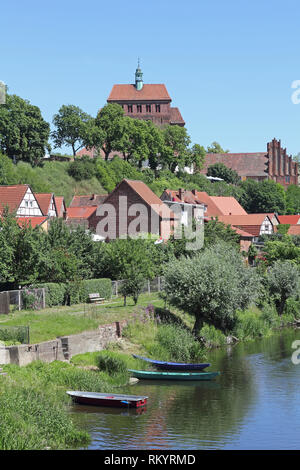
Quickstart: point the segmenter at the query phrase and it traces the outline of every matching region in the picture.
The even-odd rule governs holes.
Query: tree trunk
[[[200,316],[196,316],[196,320],[192,331],[195,336],[198,336],[199,331],[200,331],[203,326],[203,321],[201,317]]]

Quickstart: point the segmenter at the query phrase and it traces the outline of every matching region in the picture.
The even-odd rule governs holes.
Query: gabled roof
[[[232,215],[218,216],[218,220],[227,224],[233,225],[255,236],[259,236],[260,232],[261,226],[265,219],[268,218],[271,223],[271,220],[268,214],[248,214],[246,215]]]
[[[33,228],[37,227],[35,226],[40,226],[48,220],[48,216],[44,216],[40,217],[38,216],[35,216],[31,217],[18,217],[16,220],[19,226],[22,227],[26,227],[30,226]]]
[[[97,209],[97,206],[92,206],[90,207],[74,207],[70,208],[70,207],[66,209],[67,215],[67,219],[73,218],[80,219],[87,219],[95,213]]]
[[[80,207],[93,206],[97,206],[100,204],[107,198],[108,194],[101,195],[95,194],[91,194],[93,195],[85,195],[75,196],[73,197],[69,207]]]
[[[63,196],[54,196],[56,208],[57,210],[57,216],[59,217],[63,217],[64,213],[66,210],[66,208],[64,198]]]
[[[107,100],[107,102],[114,101],[167,101],[171,102],[171,99],[164,84],[144,84],[141,90],[136,89],[135,85],[131,84],[117,84],[113,86],[113,87]]]
[[[278,215],[277,217],[279,221],[280,224],[285,224],[296,225],[299,223],[300,215]]]
[[[42,213],[44,216],[48,215],[50,207],[51,202],[54,195],[53,193],[34,193],[35,196]],[[55,205],[55,201],[54,199],[54,203]]]
[[[134,180],[123,179],[115,189],[108,196],[103,203],[109,202],[110,197],[119,190],[119,189],[124,183],[130,187],[133,191],[137,193],[140,197],[147,205],[151,207],[151,209],[164,219],[170,219],[179,218],[179,216],[175,215],[163,201],[142,181]]]
[[[175,107],[171,107],[170,110],[171,114],[170,121],[171,124],[185,124],[185,122],[182,117],[181,112],[180,114],[179,108]]]
[[[222,197],[210,196],[210,198],[218,208],[224,216],[225,215],[247,215],[247,213],[234,197]]]
[[[8,206],[10,212],[16,211],[19,207],[29,187],[31,186],[27,185],[11,185],[7,186],[0,186],[0,214],[2,213],[4,208]]]

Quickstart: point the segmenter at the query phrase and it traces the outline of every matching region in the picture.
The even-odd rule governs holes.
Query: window
[[[290,183],[290,176],[285,176],[285,181],[286,183]]]
[[[128,112],[131,113],[133,112],[133,106],[132,105],[128,105]]]
[[[146,107],[146,112],[150,112],[151,114],[151,104],[147,104]]]
[[[156,106],[156,112],[160,112],[160,106],[158,103]]]
[[[140,113],[142,112],[142,105],[138,104],[137,107],[137,112]]]

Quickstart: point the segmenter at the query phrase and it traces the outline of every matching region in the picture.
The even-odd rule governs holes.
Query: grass
[[[30,343],[37,343],[54,339],[59,336],[63,336],[80,333],[84,331],[96,329],[100,325],[128,319],[135,315],[137,308],[132,300],[128,299],[126,308],[123,304],[123,298],[112,299],[109,303],[99,305],[81,304],[68,307],[54,307],[45,309],[38,311],[22,311],[0,316],[0,326],[30,326]],[[158,294],[142,294],[139,298],[139,307],[147,306],[150,303],[156,306],[163,306],[163,300],[159,299]]]

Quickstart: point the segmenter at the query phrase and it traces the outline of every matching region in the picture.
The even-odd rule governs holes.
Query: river
[[[72,408],[72,414],[79,427],[88,431],[92,440],[88,449],[149,450],[149,449],[180,450],[221,449],[240,450],[268,449],[273,450],[300,450],[300,365],[295,365],[291,359],[293,353],[292,342],[300,339],[300,329],[287,329],[267,338],[218,349],[209,352],[207,360],[212,364],[208,370],[220,371],[221,375],[211,382],[140,381],[129,388],[126,393],[149,396],[147,407],[138,411],[90,407],[75,404]]]

